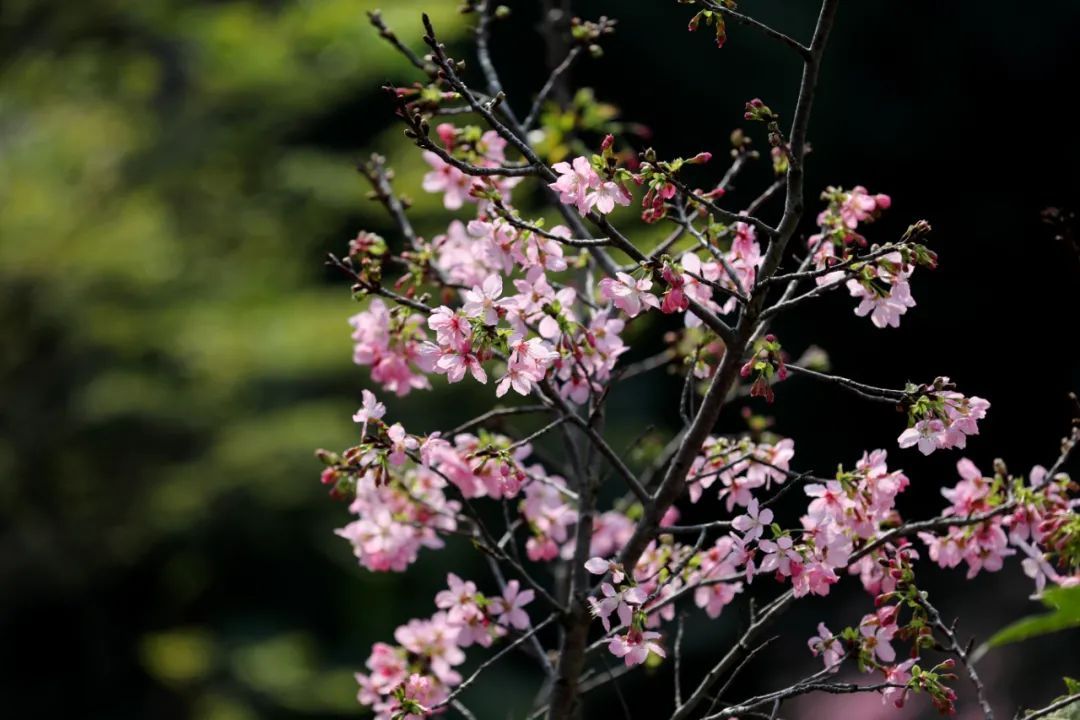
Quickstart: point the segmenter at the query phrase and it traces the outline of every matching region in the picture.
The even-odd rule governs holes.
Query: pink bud
[[[607,150],[612,147],[614,142],[614,138],[612,134],[607,134],[604,138],[601,144],[601,150]]]
[[[891,196],[884,194],[877,194],[874,198],[878,208],[884,210],[888,209],[891,205]]]
[[[700,152],[692,158],[686,161],[689,164],[703,164],[709,162],[713,155],[709,152]]]
[[[436,128],[436,132],[442,142],[447,149],[452,148],[455,139],[456,129],[451,123],[441,123]]]

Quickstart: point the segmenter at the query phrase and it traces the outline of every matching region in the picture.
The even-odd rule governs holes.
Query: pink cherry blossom
[[[773,520],[773,513],[769,508],[759,510],[757,498],[751,498],[748,504],[746,514],[737,516],[732,522],[732,527],[743,534],[743,541],[748,542],[760,538],[763,532],[764,527],[768,526]]]
[[[589,603],[593,616],[600,618],[605,630],[610,631],[611,627],[609,617],[614,612],[623,626],[631,625],[633,609],[645,602],[647,595],[640,587],[632,586],[617,590],[610,583],[604,582],[600,587],[603,598],[589,597]]]
[[[600,291],[604,297],[612,301],[614,305],[631,317],[636,317],[641,311],[643,306],[659,308],[660,304],[656,296],[649,292],[652,286],[652,281],[646,277],[636,280],[631,276],[622,272],[618,272],[615,278],[603,278],[599,284]]]
[[[406,434],[403,427],[400,423],[396,423],[388,428],[387,433],[391,443],[391,451],[389,458],[392,465],[401,465],[406,461],[408,452],[414,450],[419,447],[419,442],[413,437]]]
[[[631,203],[631,198],[628,192],[617,183],[609,181],[600,182],[593,191],[588,195],[587,200],[590,206],[594,207],[600,214],[608,214],[612,212],[616,204],[626,206]]]
[[[588,214],[598,199],[597,194],[591,191],[599,187],[601,182],[599,176],[585,157],[580,156],[573,159],[572,163],[561,162],[554,165],[553,169],[559,176],[557,180],[548,186],[559,194],[559,200],[564,204],[575,205],[582,216]]]
[[[424,657],[430,665],[432,673],[443,683],[456,684],[461,681],[461,675],[452,668],[464,662],[466,656],[457,643],[460,630],[452,625],[446,612],[438,612],[428,620],[415,619],[402,626],[398,627],[394,634],[395,640],[411,653]]]
[[[798,567],[804,558],[794,549],[794,540],[788,535],[782,535],[774,541],[763,539],[758,544],[764,555],[759,565],[759,571],[763,573],[774,572],[782,576],[789,576],[793,574],[792,567]]]
[[[609,641],[609,650],[614,656],[623,658],[627,667],[644,663],[650,652],[662,657],[666,657],[664,649],[658,642],[661,636],[659,632],[635,630],[633,629],[624,635],[617,635]]]
[[[814,657],[821,655],[826,669],[833,674],[837,671],[845,653],[841,641],[822,623],[818,623],[818,635],[810,638],[808,644]]]
[[[466,302],[462,309],[466,317],[480,317],[486,326],[496,325],[500,317],[510,304],[508,300],[499,300],[503,290],[503,281],[498,275],[492,274],[487,277],[481,286],[475,286],[464,294]]]
[[[486,253],[486,246],[475,241],[466,230],[466,225],[459,220],[454,220],[448,224],[447,233],[435,236],[432,242],[432,248],[435,254],[435,265],[447,280],[457,285],[471,286],[480,284],[491,272],[502,269],[501,265],[492,265]]]
[[[939,419],[919,420],[914,426],[904,431],[898,438],[898,443],[901,448],[907,448],[917,445],[920,452],[927,456],[939,447],[945,436],[945,425]]]
[[[910,286],[905,278],[895,276],[887,293],[871,288],[855,280],[848,281],[847,286],[851,295],[861,301],[854,311],[860,317],[870,316],[874,325],[879,328],[899,326],[900,319],[908,310],[916,305],[910,291]]]
[[[917,661],[914,657],[899,663],[884,668],[884,682],[889,684],[903,686],[911,679],[910,671]],[[882,690],[882,702],[886,704],[892,702],[896,708],[902,708],[906,700],[908,692],[907,687],[889,687]]]
[[[422,187],[426,192],[435,193],[443,193],[443,205],[448,210],[459,210],[465,202],[470,200],[469,192],[473,184],[473,178],[447,163],[433,152],[425,151],[422,158],[433,168],[423,178]]]
[[[524,630],[529,627],[529,618],[523,607],[534,600],[535,594],[533,589],[520,590],[520,583],[516,580],[509,580],[506,585],[501,596],[492,599],[491,612],[499,624],[519,630]]]
[[[385,405],[377,400],[374,394],[366,389],[362,389],[362,406],[353,416],[353,422],[362,423],[361,437],[365,437],[368,422],[373,419],[380,419],[385,415],[386,409]]]
[[[893,663],[897,654],[890,643],[897,631],[895,616],[890,612],[894,609],[887,605],[875,614],[864,617],[859,626],[859,630],[864,648],[873,653],[884,663]]]
[[[371,299],[367,309],[353,316],[349,321],[354,329],[352,337],[355,343],[353,358],[355,363],[370,367],[372,380],[381,385],[383,389],[399,396],[405,396],[415,389],[430,389],[430,384],[423,373],[430,370],[421,354],[421,347],[426,338],[423,328],[424,319],[418,314],[393,316],[381,299]]]
[[[433,310],[428,320],[428,326],[435,331],[439,345],[453,349],[457,349],[465,346],[470,338],[472,331],[467,318],[445,306],[441,306]]]

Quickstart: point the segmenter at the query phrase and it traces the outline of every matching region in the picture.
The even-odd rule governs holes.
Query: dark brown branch
[[[332,253],[328,253],[325,265],[337,268],[353,280],[360,289],[367,293],[381,296],[426,314],[430,314],[434,308],[424,303],[401,295],[380,285],[374,285],[359,276],[348,263],[338,258]]]
[[[403,44],[393,31],[385,24],[379,10],[368,11],[368,17],[371,24],[378,30],[381,37],[386,40],[416,68],[429,75],[435,75],[436,69],[433,64],[422,59],[407,46]]]
[[[566,73],[583,51],[582,46],[576,44],[567,54],[564,60],[553,69],[534,101],[529,113],[521,126],[527,131],[533,126],[539,117],[543,104],[554,89],[560,78]]]
[[[547,405],[529,405],[506,408],[495,408],[461,424],[448,433],[450,437],[466,431],[472,428],[482,424],[489,420],[514,415],[545,412],[551,412],[551,407]]]
[[[712,11],[718,12],[742,25],[752,28],[766,37],[780,42],[795,51],[805,60],[809,60],[812,51],[793,38],[764,24],[750,17],[710,0],[699,0],[700,5]]]
[[[729,670],[733,668],[742,653],[751,651],[750,645],[763,630],[780,614],[784,611],[794,598],[793,592],[788,590],[756,619],[749,626],[737,642],[709,672],[683,705],[676,709],[675,713],[671,716],[671,720],[685,720],[692,712],[707,696],[712,685]]]
[[[985,689],[981,681],[965,647],[960,644],[953,629],[945,624],[938,610],[929,602],[927,594],[924,590],[917,596],[916,600],[925,610],[932,625],[947,641],[947,649],[954,654],[964,668],[976,692],[977,698],[985,720],[994,720],[993,710],[986,698]]]
[[[839,386],[864,398],[869,400],[894,404],[900,403],[910,396],[905,391],[895,390],[868,385],[840,376],[826,374],[791,364],[785,366],[794,373],[807,376],[819,381]]]
[[[764,191],[748,205],[744,212],[748,215],[753,215],[770,199],[784,186],[784,180],[776,180]]]
[[[556,615],[552,614],[535,625],[529,630],[519,636],[502,648],[495,654],[479,666],[469,677],[465,678],[443,702],[431,708],[432,711],[440,709],[450,703],[475,682],[484,671],[517,647],[527,641],[542,629],[557,619]]]
[[[705,207],[720,219],[730,224],[742,222],[752,226],[767,237],[773,236],[777,231],[762,220],[749,215],[744,215],[722,208],[712,201],[696,193],[680,179],[668,174],[668,180],[689,199]]]
[[[478,166],[464,161],[454,156],[425,135],[419,133],[418,129],[413,130],[417,134],[415,141],[418,146],[433,153],[448,164],[468,175],[476,177],[523,177],[540,175],[542,171],[533,165],[507,165],[490,167],[484,166]]]
[[[480,67],[486,81],[489,93],[493,97],[499,97],[505,95],[496,69],[491,59],[489,46],[490,36],[490,26],[492,18],[492,5],[491,0],[482,0],[478,7],[478,21],[475,33],[477,56]],[[500,107],[510,122],[515,125],[519,124],[513,111],[508,102],[504,101]]]
[[[729,707],[717,713],[705,716],[702,720],[720,720],[734,717],[745,714],[755,708],[768,703],[814,692],[824,692],[832,694],[850,694],[866,692],[877,692],[891,688],[903,688],[907,686],[893,683],[881,683],[866,685],[860,685],[852,683],[826,683],[817,682],[796,685],[782,690],[752,698],[736,706]]]

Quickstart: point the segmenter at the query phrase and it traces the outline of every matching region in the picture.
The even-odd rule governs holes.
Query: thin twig
[[[508,416],[546,412],[551,412],[551,407],[547,405],[527,405],[507,408],[495,408],[469,420],[449,431],[448,436],[453,436],[466,431],[490,420]]]
[[[383,21],[380,11],[376,9],[368,12],[369,21],[379,32],[380,36],[386,40],[405,57],[416,68],[430,75],[434,75],[435,67],[431,62],[426,62],[407,46],[403,44],[392,30]]]
[[[901,402],[910,396],[906,391],[878,387],[858,382],[842,376],[830,375],[792,364],[787,364],[787,368],[797,374],[802,374],[820,381],[839,386],[869,400],[894,404]]]
[[[575,45],[568,53],[565,59],[553,69],[534,101],[529,113],[523,122],[522,127],[527,131],[533,126],[539,117],[543,104],[552,91],[561,76],[566,73],[581,53],[583,49],[581,45]]]
[[[432,707],[431,710],[437,710],[447,705],[455,699],[465,690],[474,683],[479,676],[489,667],[520,645],[555,620],[557,616],[553,614],[533,626],[531,630],[527,631],[505,646],[498,652],[480,665],[476,670],[459,685],[453,691],[444,701]]]
[[[808,60],[811,56],[812,51],[793,38],[762,23],[748,16],[738,12],[724,5],[708,0],[698,0],[702,6],[719,13],[741,24],[752,28],[766,37],[780,42],[798,53],[804,60]]]
[[[563,423],[570,419],[566,416],[560,416],[546,425],[522,439],[516,441],[507,448],[508,451],[515,450],[531,442],[544,435],[550,431],[556,428]]]
[[[1076,693],[1062,698],[1040,709],[1026,713],[1018,712],[1015,717],[1015,720],[1036,720],[1040,718],[1046,717],[1058,710],[1062,709],[1080,701],[1080,693]]]
[[[953,629],[945,624],[938,610],[929,602],[927,593],[924,591],[918,594],[916,601],[925,609],[932,624],[947,640],[947,647],[957,658],[965,670],[976,692],[977,698],[985,720],[993,720],[994,716],[992,708],[987,699],[984,686],[974,666],[970,660],[968,651],[959,642]]]

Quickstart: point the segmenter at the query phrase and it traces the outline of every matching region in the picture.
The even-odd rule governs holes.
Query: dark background
[[[350,364],[347,289],[320,262],[362,227],[392,235],[350,164],[376,147],[391,157],[423,233],[436,234],[448,217],[418,186],[423,166],[401,137],[378,85],[414,79],[365,24],[366,2],[15,2],[0,7],[0,655],[4,713],[26,718],[326,718],[357,715],[351,674],[398,623],[429,612],[446,569],[486,578],[464,547],[426,555],[404,576],[375,576],[356,568],[347,545],[330,534],[346,517],[319,487],[312,447],[344,447],[354,430],[349,419],[367,375]],[[941,269],[914,275],[915,307],[889,332],[853,316],[849,297],[833,296],[776,323],[784,348],[824,347],[838,373],[889,386],[950,374],[964,392],[989,398],[991,413],[965,453],[985,470],[1000,456],[1016,474],[1053,460],[1071,413],[1066,393],[1080,384],[1074,348],[1078,257],[1039,220],[1044,207],[1076,208],[1078,144],[1071,110],[1080,61],[1075,49],[1080,7],[1064,0],[1034,4],[862,1],[842,5],[811,124],[808,233],[823,186],[860,184],[893,195],[893,206],[869,237],[890,240],[919,217],[930,221]],[[669,2],[596,2],[574,8],[582,16],[620,19],[602,60],[580,65],[574,78],[651,130],[661,156],[709,150],[721,161],[746,100],[759,96],[788,120],[799,70],[789,51],[732,24],[727,47],[717,50],[706,29],[687,35],[688,8]],[[776,431],[797,441],[795,467],[826,472],[878,446],[913,478],[900,509],[927,517],[941,509],[940,486],[954,484],[957,453],[920,454],[894,447],[904,420],[888,410],[800,380],[781,387],[772,408]],[[1060,693],[1060,675],[1078,673],[1076,631],[993,651],[980,666],[994,702],[1007,715]],[[1035,611],[1030,584],[1013,561],[1002,572],[970,580],[923,565],[921,576],[947,617],[961,615],[960,634],[983,638],[1016,616]],[[870,605],[851,580],[824,599],[811,600],[776,626],[781,637],[730,692],[737,699],[817,669],[804,644],[821,616],[834,628],[855,623]],[[494,51],[514,108],[524,109],[546,74],[532,3],[511,3],[515,17],[496,28]],[[677,381],[655,375],[614,396],[610,431],[617,445],[629,442],[646,423],[673,424]],[[479,392],[436,382],[436,392],[388,400],[391,416],[426,430],[450,425],[484,404]],[[531,667],[515,659],[464,698],[480,717],[502,717],[533,697]],[[459,56],[468,52],[455,0],[387,2],[387,20],[418,49],[420,9],[430,11]],[[713,623],[691,620],[684,673],[693,683],[745,620],[745,601]],[[670,664],[620,683],[639,717],[662,716],[670,701]],[[805,40],[817,6],[795,1],[741,4],[742,9]],[[745,205],[770,179],[765,163],[740,178],[730,206]],[[831,698],[786,705],[785,717],[826,717],[836,709]],[[872,698],[840,698],[855,718],[887,712]],[[589,716],[618,716],[618,699],[595,697]],[[738,408],[731,408],[718,430],[742,429]],[[915,698],[908,717],[931,715],[924,698]],[[973,705],[961,681],[962,716]],[[754,594],[777,592],[763,581]]]

